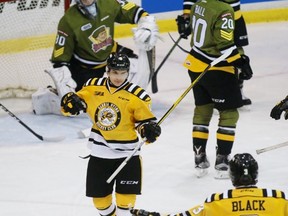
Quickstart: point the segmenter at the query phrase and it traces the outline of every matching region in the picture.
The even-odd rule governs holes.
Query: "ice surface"
[[[35,131],[43,136],[54,136],[65,135],[67,139],[58,143],[41,142],[21,125],[3,111],[0,111],[0,215],[7,216],[69,216],[98,215],[90,198],[85,197],[85,183],[87,160],[80,159],[79,156],[86,156],[89,152],[86,146],[86,139],[79,139],[77,133],[81,130],[91,126],[89,119],[84,116],[72,118],[51,115],[43,116],[36,116],[32,114],[30,99],[4,99],[0,101]],[[279,188],[287,193],[287,181],[288,177],[287,164],[288,146],[258,155],[254,150],[287,141],[288,122],[283,119],[276,121],[269,117],[271,108],[288,94],[288,72],[287,68],[288,26],[287,22],[272,23],[249,24],[248,29],[250,44],[246,49],[246,54],[250,56],[254,77],[245,83],[245,94],[254,102],[250,108],[241,108],[233,153],[249,152],[258,160],[260,168],[259,181],[258,187]],[[163,213],[175,212],[187,209],[203,201],[209,195],[214,192],[220,192],[232,187],[230,180],[217,180],[213,178],[214,170],[210,169],[208,176],[198,179],[194,174],[194,168],[192,145],[192,116],[194,107],[192,93],[189,93],[171,114],[162,124],[162,133],[156,143],[142,147],[144,176],[143,181],[143,194],[138,197],[136,207],[159,211]],[[153,109],[159,120],[190,84],[188,75],[182,63],[187,55],[177,47],[158,74],[159,90],[158,94],[152,94],[150,84],[148,90],[153,100]],[[210,127],[210,134],[207,151],[210,161],[213,166],[215,158],[215,146],[218,115],[214,114]],[[159,64],[173,44],[167,33],[163,33],[163,41],[157,42],[157,64]],[[132,38],[117,39],[122,44],[134,48],[134,43]],[[179,42],[185,49],[189,49],[189,43],[186,39]],[[178,33],[172,32],[173,37],[177,39]]]

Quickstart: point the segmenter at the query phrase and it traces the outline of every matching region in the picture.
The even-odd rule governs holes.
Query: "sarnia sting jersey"
[[[288,216],[288,205],[287,194],[280,190],[264,189],[253,187],[249,188],[241,188],[228,190],[223,193],[216,193],[207,198],[203,205],[199,205],[188,210],[174,215],[191,216],[253,216]]]
[[[135,125],[157,119],[151,111],[151,99],[144,89],[127,81],[117,88],[110,87],[108,78],[94,78],[87,81],[87,82],[81,90],[77,92],[77,95],[85,101],[87,105],[87,112],[93,122],[93,127],[89,139],[89,146],[91,149],[91,155],[102,158],[121,158],[129,156],[139,142],[139,138],[135,128]]]

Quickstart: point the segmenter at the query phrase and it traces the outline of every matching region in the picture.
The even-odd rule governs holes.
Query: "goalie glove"
[[[46,70],[44,71],[50,75],[54,82],[59,96],[61,98],[66,94],[69,92],[74,92],[77,85],[75,81],[72,78],[71,73],[68,67],[64,65],[63,66]]]
[[[155,20],[155,17],[153,16],[143,16],[145,17],[141,17],[138,23],[138,27],[132,29],[134,33],[134,39],[135,43],[139,49],[148,51],[152,49],[156,44],[157,40],[159,36],[159,30]]]
[[[86,112],[87,105],[86,105],[85,101],[78,96],[78,95],[73,92],[70,92],[63,96],[63,97],[61,101],[61,110],[62,114],[66,116],[71,115],[79,115],[80,113],[80,111],[82,111]]]
[[[283,111],[285,111],[284,117],[286,121],[288,118],[288,95],[284,100],[280,101],[277,105],[275,105],[271,111],[270,116],[271,117],[275,119],[275,120],[279,120]]]
[[[160,136],[161,132],[161,128],[157,123],[153,122],[148,122],[150,123],[145,123],[138,126],[138,128],[137,128],[140,135],[144,140],[145,138],[147,143],[151,143],[155,142],[158,137]]]
[[[188,17],[185,18],[184,15],[178,15],[176,19],[178,29],[178,33],[179,33],[181,38],[187,39],[190,34],[191,34],[192,30],[190,24],[190,18]]]
[[[132,215],[133,216],[160,216],[160,213],[156,212],[150,212],[143,209],[131,209],[130,212]]]

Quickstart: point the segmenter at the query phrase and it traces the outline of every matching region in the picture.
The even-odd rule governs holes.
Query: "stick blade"
[[[157,76],[155,73],[154,76],[152,78],[151,85],[152,89],[152,93],[157,93],[158,91]]]
[[[60,136],[56,137],[42,137],[41,141],[42,139],[42,141],[51,142],[61,142],[62,141],[67,137],[63,136]]]

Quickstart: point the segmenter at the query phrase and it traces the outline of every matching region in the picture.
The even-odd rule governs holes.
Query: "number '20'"
[[[234,23],[232,19],[224,18],[222,18],[223,22],[222,27],[221,25],[222,29],[234,29]]]

